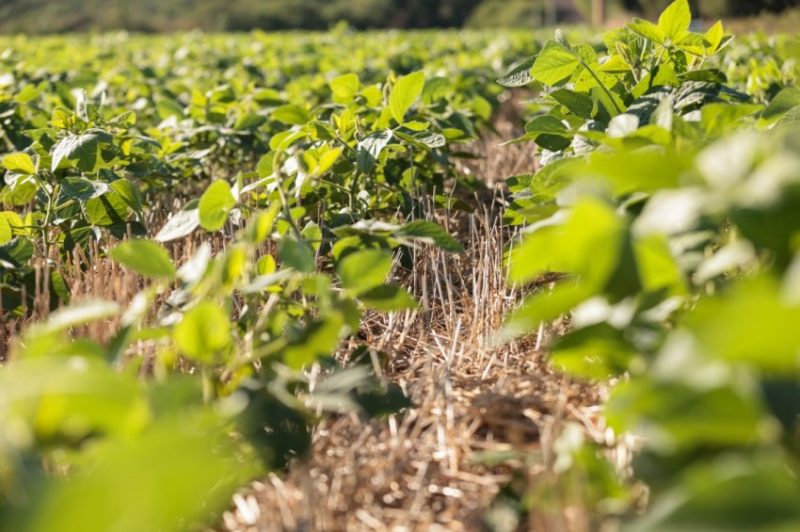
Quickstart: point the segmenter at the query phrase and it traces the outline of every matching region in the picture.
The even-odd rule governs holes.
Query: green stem
[[[276,154],[273,166],[276,175],[278,187],[277,188],[279,194],[286,219],[298,240],[299,241],[304,240],[301,232],[294,220],[291,214],[291,210],[288,199],[283,188],[283,177],[281,169],[281,162],[278,154]]]

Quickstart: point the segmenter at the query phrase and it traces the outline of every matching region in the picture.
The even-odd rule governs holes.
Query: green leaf
[[[226,312],[218,305],[210,301],[203,301],[184,315],[180,323],[174,327],[173,338],[179,350],[185,355],[197,361],[207,363],[213,363],[217,361],[219,352],[228,347],[231,342],[230,318]]]
[[[622,56],[614,54],[607,58],[599,67],[599,72],[621,74],[630,72],[632,68]]]
[[[678,479],[670,483],[668,491],[653,499],[652,508],[644,515],[634,520],[625,528],[626,532],[710,531],[749,531],[753,530],[776,531],[800,530],[800,507],[797,500],[797,479],[782,453],[764,449],[759,453],[714,453],[707,458],[694,461],[688,470],[682,470]]]
[[[13,238],[13,234],[11,226],[5,215],[0,212],[0,245],[4,244],[8,242]]]
[[[62,161],[67,160],[73,160],[77,161],[78,168],[86,172],[93,172],[97,164],[99,158],[100,142],[110,142],[112,136],[103,131],[97,130],[77,135],[71,135],[58,142],[53,148],[51,155],[51,171],[55,172],[61,165]]]
[[[629,23],[627,26],[631,31],[644,38],[659,44],[664,44],[666,37],[663,31],[656,25],[649,21],[641,19],[634,18],[633,22]]]
[[[722,21],[718,21],[708,29],[704,36],[704,41],[708,44],[707,51],[709,53],[717,52],[724,37],[724,29]]]
[[[112,259],[117,262],[146,277],[159,278],[173,278],[176,273],[176,269],[165,248],[153,241],[142,239],[126,241],[112,249],[109,254]]]
[[[552,151],[559,151],[568,148],[571,143],[572,135],[562,121],[555,117],[550,115],[544,115],[534,119],[525,126],[526,134],[524,138],[534,139],[536,143],[543,148]]]
[[[659,18],[658,27],[662,34],[674,43],[680,42],[688,31],[691,24],[692,17],[688,0],[675,0],[672,4],[665,9]]]
[[[19,269],[23,268],[32,257],[35,250],[33,242],[26,238],[17,237],[4,244],[0,244],[0,268],[7,270]]]
[[[800,323],[800,307],[784,302],[779,285],[772,278],[762,277],[740,282],[728,292],[718,297],[701,301],[694,312],[688,317],[687,324],[708,354],[729,362],[750,365],[766,373],[795,377],[800,366],[800,328],[788,325]]]
[[[369,174],[377,164],[380,154],[393,137],[393,131],[388,129],[387,130],[379,131],[371,134],[362,140],[358,145],[356,161],[359,171]]]
[[[567,89],[560,89],[552,92],[549,96],[568,109],[572,113],[580,118],[591,119],[594,108],[594,103],[590,97]]]
[[[755,114],[762,110],[762,106],[753,104],[711,103],[702,107],[701,112],[701,122],[709,135],[716,134],[723,134],[748,124],[746,118]]]
[[[406,76],[400,78],[396,83],[391,93],[389,101],[389,108],[392,116],[398,124],[403,124],[405,120],[405,116],[409,109],[415,104],[422,94],[425,83],[425,76],[423,72],[415,72]]]
[[[200,221],[197,206],[197,199],[188,204],[182,209],[171,216],[155,237],[154,240],[158,242],[166,242],[179,239],[189,235],[200,225]]]
[[[549,115],[543,115],[535,118],[525,126],[526,133],[534,138],[540,135],[555,135],[567,138],[572,136],[564,123],[556,117]]]
[[[116,373],[101,359],[86,353],[76,353],[72,356],[29,356],[25,352],[22,359],[0,370],[1,399],[3,404],[2,419],[6,426],[10,417],[27,429],[32,444],[56,440],[62,445],[70,442],[75,444],[90,436],[111,436],[110,440],[134,436],[146,426],[149,412],[135,380],[129,375]],[[29,528],[24,530],[47,530],[47,528]],[[70,342],[59,336],[62,345]],[[60,484],[50,482],[50,487]],[[32,341],[43,340],[41,336]],[[62,522],[55,527],[61,529]]]
[[[773,120],[782,116],[794,108],[800,105],[800,88],[792,86],[784,89],[776,95],[762,113],[762,118],[769,120]]]
[[[434,222],[423,220],[416,220],[403,225],[394,232],[395,236],[414,241],[420,241],[433,244],[442,249],[453,252],[459,252],[463,251],[463,246],[442,227]]]
[[[497,83],[508,88],[522,87],[531,83],[535,80],[531,74],[531,70],[536,60],[537,56],[532,56],[511,67],[511,69],[497,80]]]
[[[62,194],[68,198],[75,199],[85,202],[90,199],[99,197],[105,194],[109,191],[109,187],[107,183],[100,181],[93,181],[82,177],[68,176],[62,182]]]
[[[119,179],[110,183],[109,188],[118,194],[133,211],[140,212],[142,208],[142,203],[141,196],[138,189],[134,183],[127,179]]]
[[[91,322],[105,319],[113,317],[119,314],[121,310],[120,306],[114,302],[98,299],[89,299],[76,303],[71,306],[62,308],[51,314],[45,322],[34,327],[36,335],[47,334],[68,329]]]
[[[629,370],[630,363],[636,354],[635,348],[625,339],[624,332],[613,327],[606,323],[601,323],[573,331],[555,341],[550,349],[550,357],[554,365],[561,370],[576,376],[589,379],[605,379],[622,374]]]
[[[418,305],[411,295],[404,289],[393,285],[381,285],[359,296],[359,300],[363,302],[367,307],[384,312],[393,312],[412,309],[416,308]]]
[[[236,200],[233,195],[230,185],[225,180],[217,180],[210,185],[201,197],[198,207],[198,212],[201,226],[208,231],[216,231],[223,228],[230,212],[236,204]]]
[[[14,153],[7,155],[3,158],[3,166],[9,171],[28,175],[32,175],[36,173],[34,162],[28,154],[19,152],[20,153]]]
[[[499,334],[499,341],[507,341],[536,331],[541,323],[551,321],[570,311],[583,301],[594,295],[590,289],[577,283],[558,284],[554,289],[537,293],[530,296],[514,311],[506,318]]]
[[[272,112],[271,117],[272,119],[291,125],[304,125],[310,121],[311,117],[307,111],[298,105],[287,105],[277,108]]]
[[[343,287],[356,296],[360,295],[383,284],[391,270],[393,259],[392,253],[386,250],[372,249],[348,254],[337,266],[337,272],[341,280]]]
[[[332,314],[324,318],[313,321],[306,327],[290,335],[290,342],[283,352],[284,361],[292,368],[298,370],[317,361],[323,357],[330,356],[339,343],[339,336],[345,324],[343,317],[338,314]]]
[[[535,80],[540,82],[548,86],[554,86],[565,80],[573,75],[581,63],[580,59],[575,53],[555,42],[549,41],[537,57],[535,62],[531,70],[531,74]]]
[[[263,156],[259,161],[257,165],[257,172],[259,178],[265,178],[271,176],[273,172],[274,160],[274,153],[270,152]]]
[[[279,244],[278,255],[283,264],[303,273],[309,273],[314,271],[315,267],[315,253],[309,243],[304,240],[299,241],[292,238],[283,238]]]
[[[663,234],[654,234],[645,237],[641,237],[634,243],[634,248],[638,270],[643,291],[647,293],[654,293],[658,291],[665,291],[669,295],[683,295],[686,291],[686,280],[669,246],[669,242]]]
[[[192,405],[179,413],[160,420],[137,437],[104,439],[92,434],[92,451],[76,459],[87,464],[80,473],[62,481],[53,480],[42,482],[22,520],[14,529],[35,532],[59,530],[120,530],[133,531],[178,529],[181,522],[203,523],[212,515],[222,515],[238,486],[257,476],[258,469],[253,453],[241,453],[223,428],[226,421],[209,407],[206,411]],[[102,406],[105,397],[90,397],[86,400]],[[83,420],[80,415],[72,417],[72,425],[81,425],[74,420]],[[90,511],[87,507],[86,501],[93,501],[96,507]],[[96,432],[100,434],[105,432],[101,426]]]
[[[358,76],[355,74],[346,74],[335,78],[328,83],[332,91],[335,103],[350,103],[358,92],[360,88],[360,82]]]
[[[572,209],[567,222],[556,225],[546,225],[526,235],[522,242],[512,250],[510,262],[509,280],[516,283],[528,283],[549,272],[569,273],[580,277],[582,282],[590,284],[596,289],[602,288],[608,280],[614,269],[619,264],[625,232],[624,220],[609,206],[598,200],[586,198],[579,203]]]
[[[696,388],[680,382],[661,382],[641,377],[619,385],[614,389],[607,405],[606,414],[609,426],[620,432],[634,431],[642,435],[654,451],[668,453],[705,446],[712,447],[750,444],[757,440],[763,414],[758,402],[751,397],[727,385]]]
[[[87,199],[84,205],[84,211],[86,216],[86,220],[92,225],[105,227],[113,225],[124,225],[127,217],[128,206],[124,199],[117,193],[109,191],[101,196]]]

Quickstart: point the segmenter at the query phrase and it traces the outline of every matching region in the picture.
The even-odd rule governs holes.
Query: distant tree
[[[800,5],[800,0],[690,0],[693,12],[708,17],[718,17],[752,15],[764,12],[778,12],[787,8]],[[641,12],[648,16],[655,16],[669,4],[672,0],[624,0],[625,7],[631,10]]]

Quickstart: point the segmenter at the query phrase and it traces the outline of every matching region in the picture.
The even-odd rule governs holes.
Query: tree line
[[[535,26],[554,21],[570,22],[580,18],[589,20],[591,0],[139,0],[135,2],[123,0],[4,0],[0,2],[0,31],[36,33],[124,29],[141,32],[177,31],[197,28],[208,31],[245,31],[259,28],[267,30],[306,29],[325,29],[339,21],[345,21],[354,28],[414,28],[480,26]],[[777,11],[798,5],[799,0],[691,0],[694,12],[709,18],[757,14],[763,11]],[[655,16],[670,0],[604,0],[609,10],[637,12],[647,16]]]

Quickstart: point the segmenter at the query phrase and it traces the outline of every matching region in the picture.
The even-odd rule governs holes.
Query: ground
[[[275,473],[242,491],[234,499],[233,509],[224,515],[223,530],[479,530],[497,493],[520,475],[533,482],[544,479],[553,468],[553,447],[565,423],[577,423],[593,439],[617,450],[619,463],[626,463],[625,450],[604,429],[600,411],[602,389],[574,381],[553,371],[542,354],[542,344],[553,334],[558,334],[559,323],[530,339],[506,345],[494,345],[494,337],[505,313],[518,301],[519,295],[505,283],[502,251],[513,235],[502,223],[505,177],[535,170],[531,145],[501,145],[504,139],[512,138],[515,121],[499,119],[496,134],[488,134],[470,148],[483,157],[465,169],[486,180],[490,191],[479,201],[480,209],[474,213],[453,212],[439,220],[466,243],[466,252],[457,256],[432,250],[419,254],[413,271],[400,273],[425,310],[390,316],[374,316],[365,323],[363,332],[372,347],[389,355],[380,369],[383,377],[399,384],[412,400],[413,407],[384,420],[365,421],[354,415],[324,421],[315,428],[310,462],[297,462],[287,474]],[[575,506],[530,517],[547,530],[589,530],[588,514]]]

